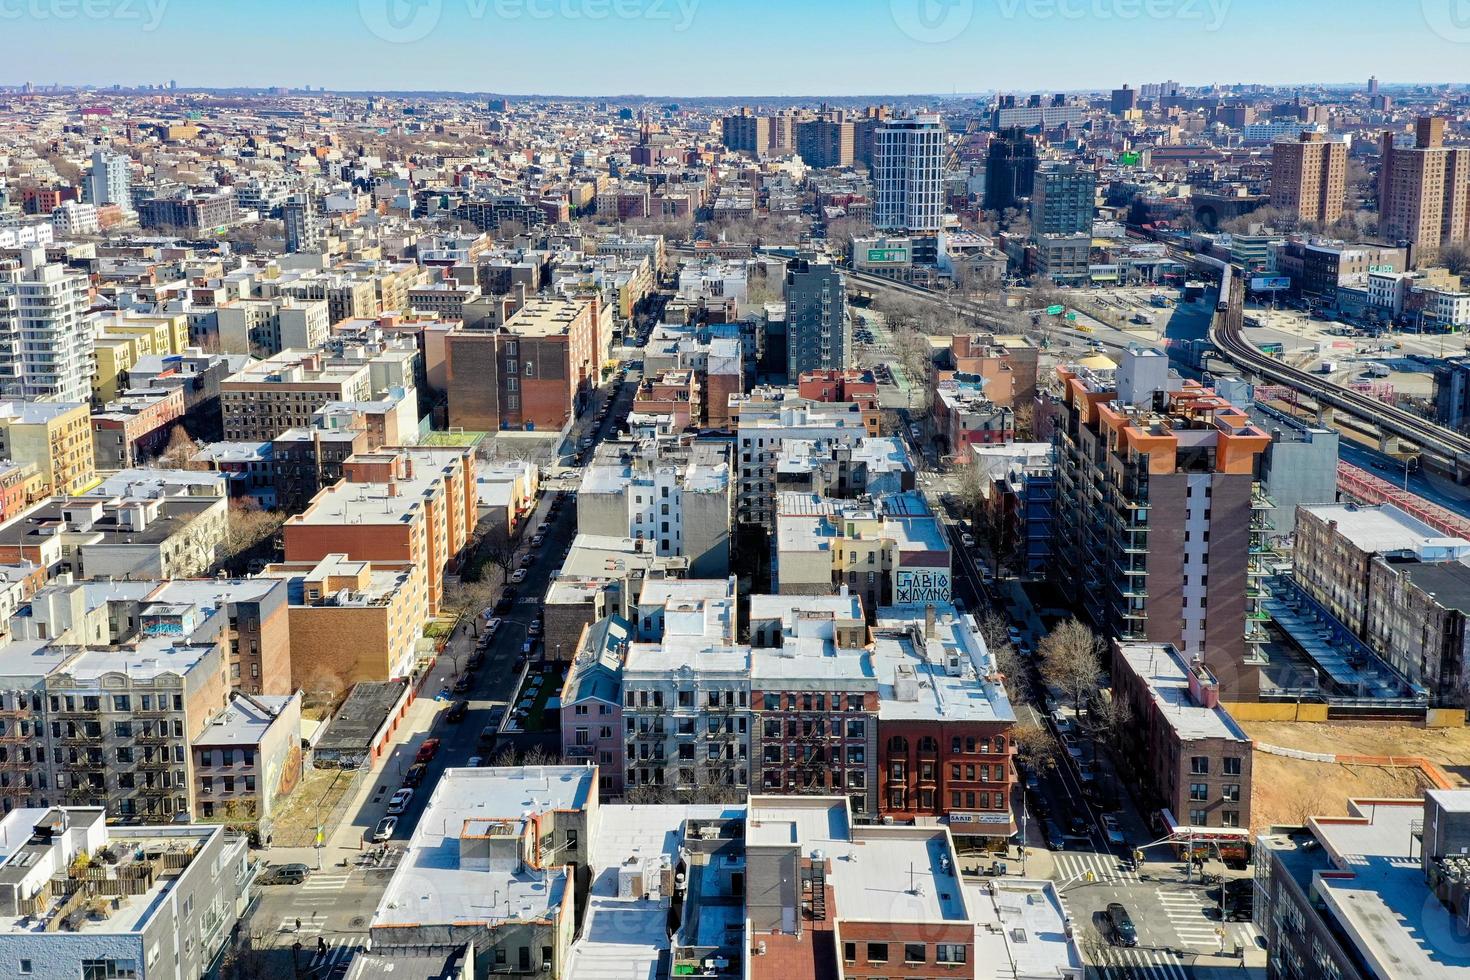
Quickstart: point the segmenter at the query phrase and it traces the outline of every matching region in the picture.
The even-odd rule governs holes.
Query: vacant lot
[[[1417,770],[1406,768],[1318,763],[1280,757],[1259,751],[1254,754],[1252,826],[1259,830],[1274,824],[1300,824],[1310,815],[1345,815],[1347,799],[1373,797],[1410,797],[1419,795],[1427,785]],[[1270,722],[1252,722],[1241,725],[1256,741],[1309,752],[1377,756],[1422,756],[1439,764],[1452,779],[1470,783],[1470,729],[1427,729],[1404,726]]]

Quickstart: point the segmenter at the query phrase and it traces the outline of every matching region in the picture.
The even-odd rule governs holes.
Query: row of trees
[[[1134,720],[1126,700],[1102,694],[1100,680],[1105,670],[1106,643],[1079,620],[1072,619],[1056,627],[1041,640],[1037,653],[1039,679],[1045,687],[1059,689],[1096,736],[1117,747]],[[1005,618],[993,613],[980,622],[980,631],[997,663],[1012,702],[1045,711],[1035,686],[1030,664],[1011,643]],[[1048,728],[1030,721],[1018,724],[1011,734],[1019,762],[1032,771],[1050,770],[1058,765],[1061,747]]]

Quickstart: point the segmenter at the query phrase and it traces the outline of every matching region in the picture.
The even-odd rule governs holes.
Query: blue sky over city
[[[842,95],[1093,88],[1174,78],[1185,83],[1356,81],[1372,72],[1388,81],[1457,81],[1470,63],[1470,0],[1334,0],[607,0],[0,0],[0,82],[50,84],[156,83],[176,78],[184,86],[307,85],[343,89],[442,89],[551,94]]]

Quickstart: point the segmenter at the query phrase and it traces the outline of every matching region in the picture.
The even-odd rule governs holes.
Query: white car
[[[388,804],[386,812],[391,815],[400,815],[406,810],[414,795],[414,789],[405,787],[394,793]]]
[[[964,546],[968,548],[973,548],[976,544],[975,540],[972,534],[968,533],[963,533],[961,539]]]
[[[1122,845],[1125,839],[1117,820],[1112,814],[1104,814],[1102,820],[1106,830],[1109,843]]]
[[[390,839],[396,829],[397,822],[397,818],[392,816],[387,816],[382,819],[373,831],[372,838],[373,842],[377,843],[381,843]]]
[[[512,584],[518,584],[522,583],[526,580],[528,573],[525,568],[519,568],[514,571],[509,579]]]
[[[492,617],[486,620],[484,636],[493,636],[502,624],[502,620],[497,617]]]
[[[530,540],[531,547],[535,548],[539,547],[543,544],[545,539],[543,534],[537,532]]]

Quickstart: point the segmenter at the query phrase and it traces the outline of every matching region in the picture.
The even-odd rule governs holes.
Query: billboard
[[[950,572],[949,568],[921,568],[919,569],[899,569],[895,575],[895,589],[894,602],[899,605],[934,602],[939,603],[947,603],[951,601],[951,591]]]
[[[868,264],[891,264],[908,262],[908,249],[903,247],[887,247],[883,248],[868,248],[866,260]]]
[[[1255,292],[1270,291],[1285,291],[1291,289],[1291,279],[1287,277],[1253,277],[1250,281],[1250,289]]]
[[[1129,151],[1120,154],[1117,161],[1120,166],[1137,166],[1141,161],[1141,153]]]

